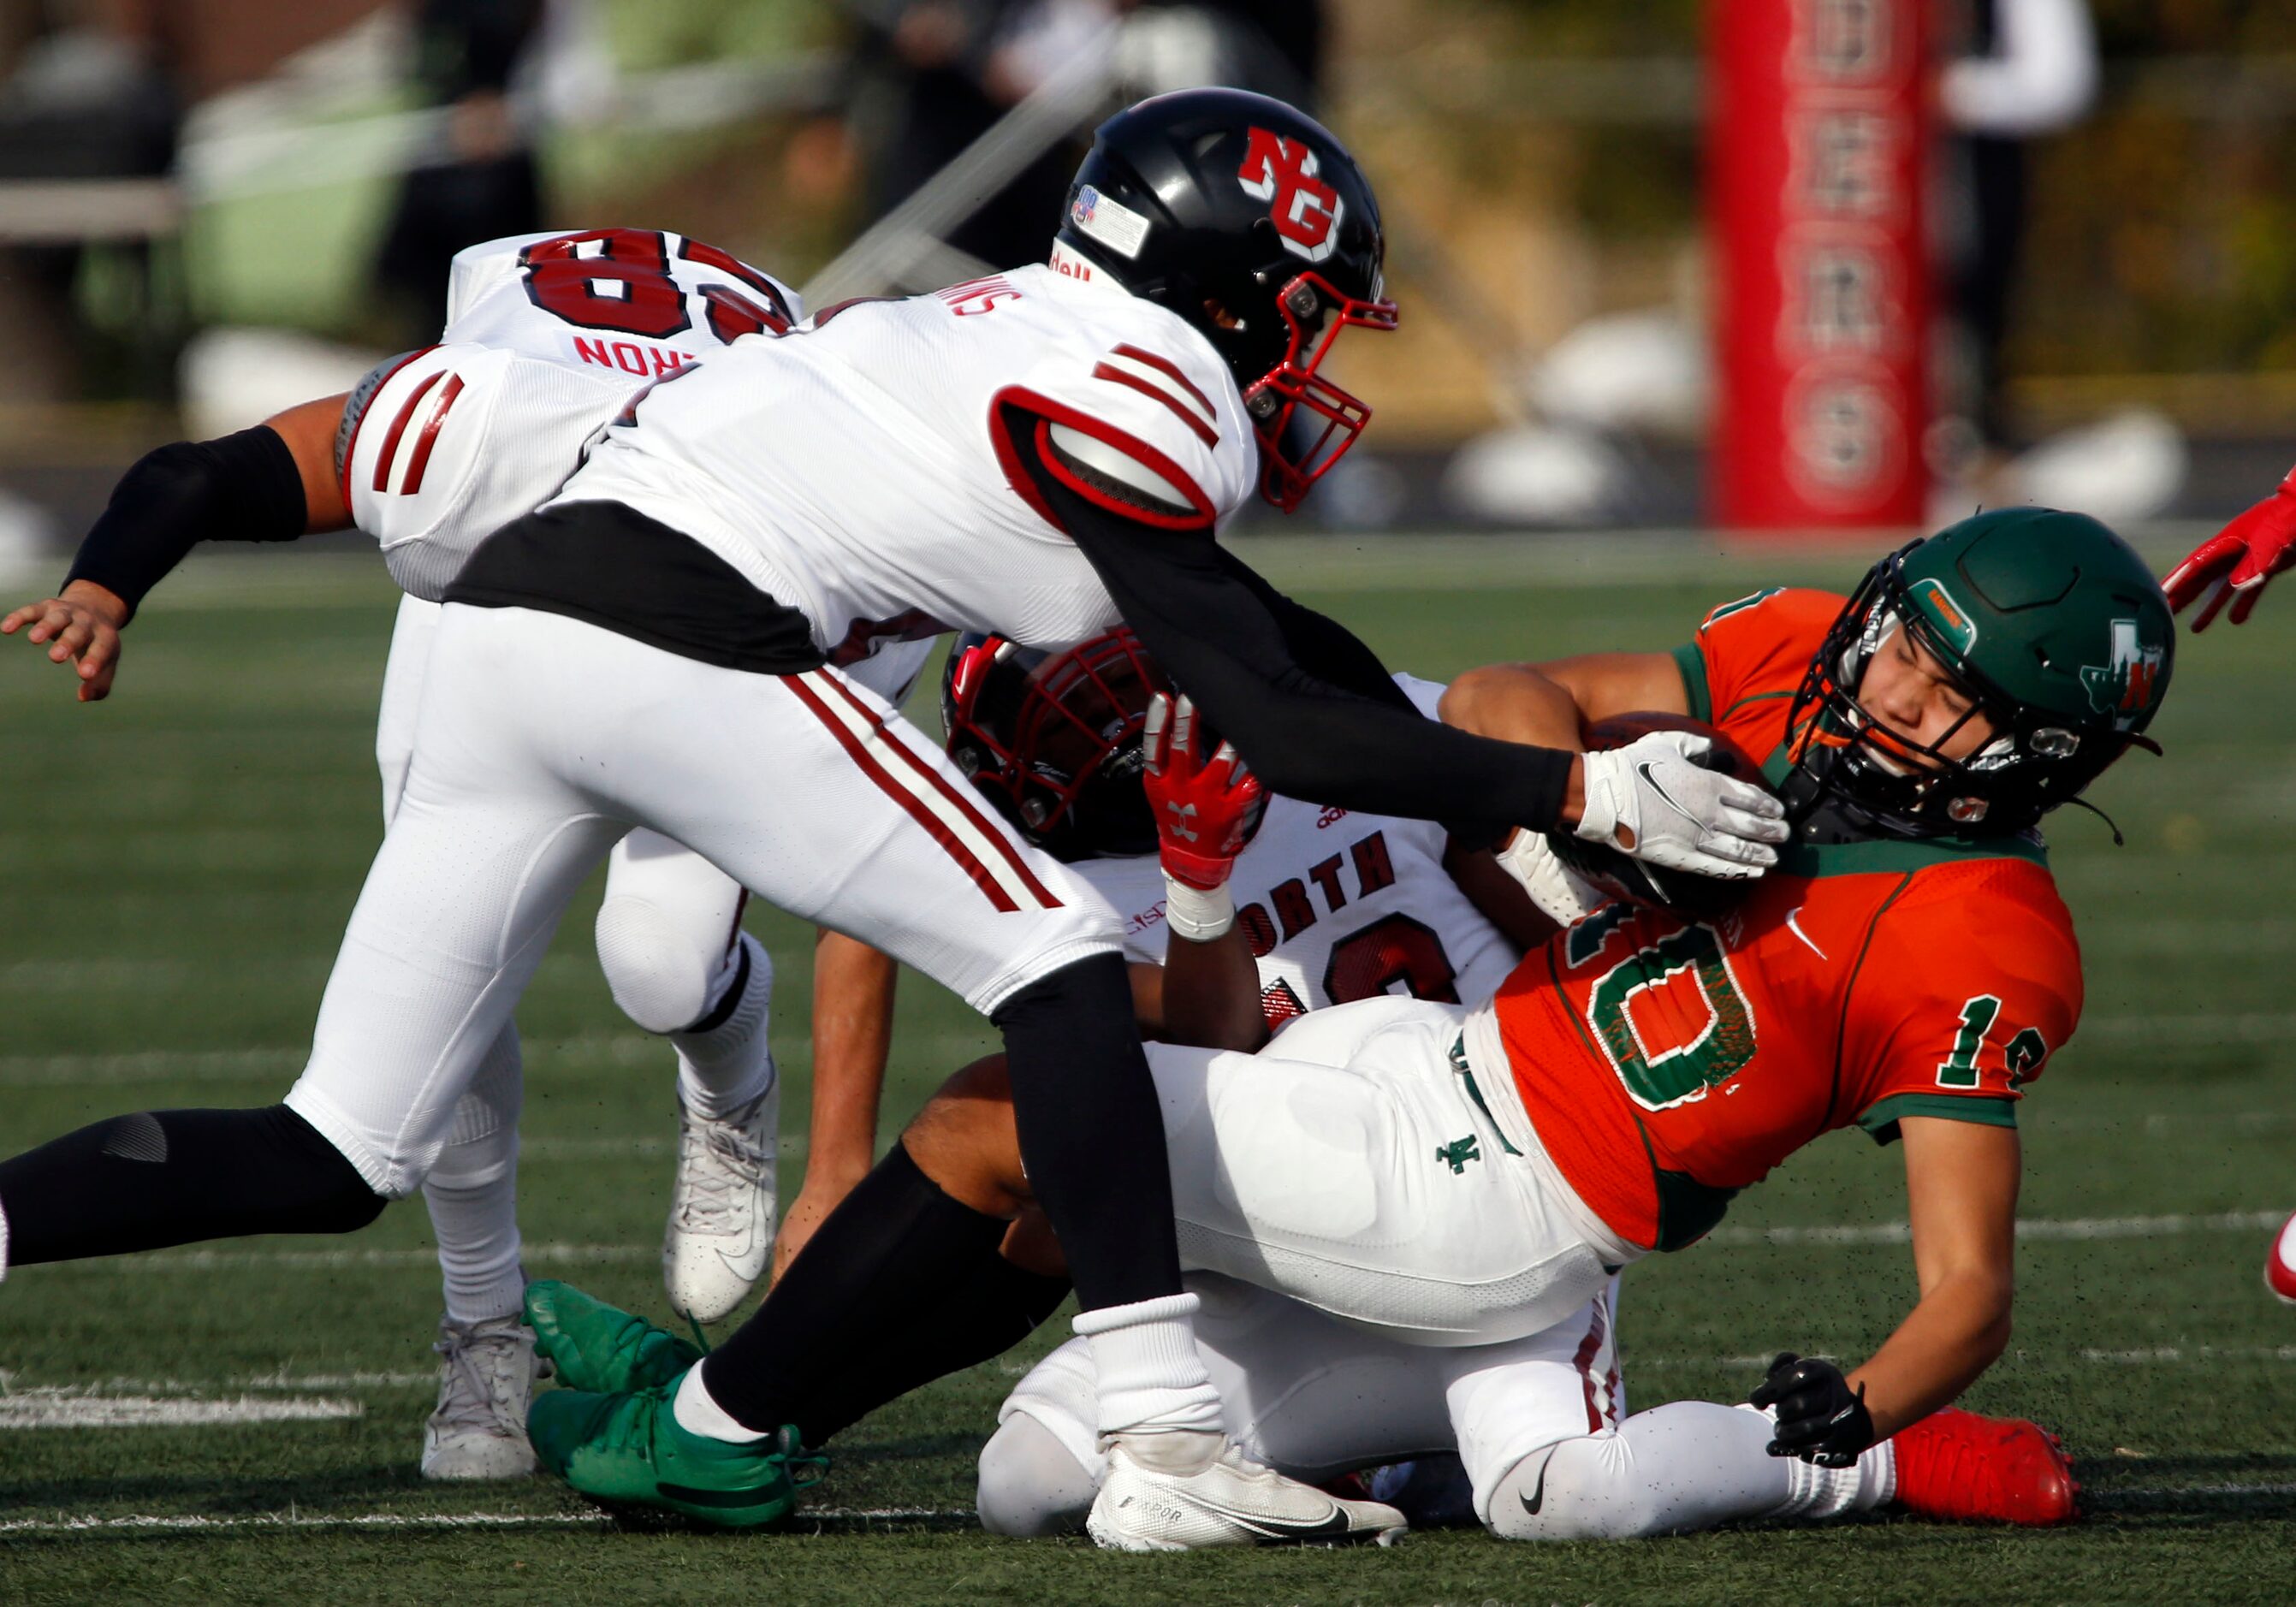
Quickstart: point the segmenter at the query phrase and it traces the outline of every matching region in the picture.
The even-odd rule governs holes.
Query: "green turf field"
[[[426,1487],[414,1472],[439,1303],[421,1209],[403,1204],[351,1240],[267,1240],[14,1274],[0,1295],[0,1602],[123,1599],[1577,1603],[1642,1601],[2286,1600],[2296,1508],[2296,1314],[2270,1301],[2257,1276],[2268,1233],[2296,1200],[2295,1025],[2296,724],[2284,671],[2296,630],[2295,595],[2245,628],[2185,641],[2156,761],[2136,757],[2097,789],[2129,842],[2075,811],[2059,818],[2056,863],[2089,959],[2087,1021],[2024,1107],[2029,1154],[2018,1337],[1970,1404],[2041,1418],[2077,1453],[2093,1514],[2077,1529],[2029,1534],[1880,1520],[1603,1546],[1509,1547],[1476,1534],[1416,1536],[1394,1551],[1115,1558],[1078,1543],[1003,1543],[971,1527],[972,1458],[1022,1356],[905,1400],[856,1429],[796,1532],[771,1537],[619,1532],[554,1485]],[[380,829],[371,728],[393,595],[371,561],[209,560],[160,595],[135,627],[115,699],[78,708],[64,676],[19,642],[0,642],[0,1154],[104,1115],[152,1106],[271,1103],[298,1069],[329,962]],[[1737,1206],[1714,1240],[1628,1278],[1621,1344],[1633,1404],[1742,1394],[1775,1348],[1863,1355],[1911,1298],[1896,1159],[1852,1132],[1823,1141]],[[1435,676],[1495,658],[1678,643],[1705,608],[1774,577],[1844,580],[1855,565],[1719,561],[1694,548],[1480,543],[1400,548],[1299,544],[1257,555],[1305,598],[1351,621],[1395,664]],[[529,1047],[522,1210],[532,1267],[659,1312],[656,1258],[675,1131],[668,1054],[616,1015],[588,948],[592,891],[570,918],[519,1018]],[[914,979],[905,984],[889,1117],[987,1041],[980,1022]],[[779,963],[785,1135],[805,1130],[807,942],[771,914],[754,918]],[[183,1419],[159,1426],[85,1426],[102,1412]],[[785,1192],[804,1154],[784,1143]]]

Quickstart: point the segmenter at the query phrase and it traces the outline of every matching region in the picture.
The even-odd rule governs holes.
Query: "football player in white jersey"
[[[1140,1550],[1395,1532],[1398,1514],[1286,1481],[1228,1444],[1181,1284],[1155,1095],[1134,1024],[1115,916],[1088,886],[980,808],[947,758],[829,663],[840,643],[920,619],[1061,646],[1124,619],[1277,790],[1348,808],[1460,818],[1480,831],[1559,824],[1689,870],[1747,878],[1773,862],[1785,831],[1774,799],[1700,767],[1698,744],[1669,734],[1607,754],[1576,756],[1474,738],[1425,720],[1351,635],[1274,592],[1212,539],[1253,485],[1290,507],[1360,431],[1366,410],[1316,372],[1343,328],[1390,326],[1375,199],[1339,143],[1288,106],[1209,89],[1148,101],[1104,124],[1073,188],[1054,266],[1022,269],[931,296],[826,309],[790,332],[669,374],[629,406],[554,502],[488,537],[446,590],[404,799],[351,920],[305,1072],[283,1105],[250,1111],[146,1114],[88,1127],[0,1165],[10,1259],[62,1259],[248,1232],[348,1230],[418,1185],[449,1136],[452,1113],[583,875],[634,825],[663,832],[775,905],[871,942],[956,990],[1001,1029],[1031,1179],[1068,1255],[1112,1449],[1091,1528],[1103,1545]],[[794,1506],[785,1426],[811,1380],[865,1337],[898,1332],[1005,1224],[951,1198],[897,1150],[830,1216],[764,1312],[674,1384],[632,1398],[544,1397],[529,1417],[537,1452],[580,1488],[609,1499],[648,1498],[727,1527],[774,1522]]]
[[[351,392],[308,403],[224,441],[163,448],[129,472],[119,508],[93,531],[60,594],[0,619],[0,633],[29,628],[59,663],[72,659],[86,701],[107,697],[117,676],[119,635],[136,605],[204,533],[222,539],[292,536],[355,527],[375,537],[403,596],[382,685],[377,745],[388,823],[404,793],[426,661],[444,588],[483,537],[555,494],[593,439],[642,388],[751,334],[784,332],[799,316],[794,291],[718,248],[673,233],[611,229],[502,239],[465,249],[454,262],[447,324],[438,344],[385,362]],[[744,893],[732,880],[668,840],[641,827],[613,848],[595,936],[615,999],[641,1028],[671,1037],[679,1065],[680,1156],[664,1248],[664,1277],[674,1309],[707,1323],[728,1314],[760,1276],[773,1230],[779,1085],[766,1042],[773,967],[764,949],[738,929]],[[423,1184],[444,1269],[440,1399],[427,1428],[421,1466],[429,1478],[501,1478],[533,1472],[523,1422],[535,1369],[530,1332],[518,1319],[524,1283],[515,1209],[516,1127],[523,1078],[516,1030],[506,1023],[455,1111],[452,1136]],[[929,642],[854,642],[836,655],[856,678],[898,703],[930,650]],[[237,460],[278,458],[274,436],[293,460],[302,488],[299,526],[282,483],[276,506],[234,507],[229,498],[268,483]],[[824,933],[818,977],[827,988],[857,971],[873,978],[889,963],[850,941]],[[200,456],[222,461],[212,517],[178,499],[198,490]],[[165,517],[135,517],[140,496],[168,496]]]

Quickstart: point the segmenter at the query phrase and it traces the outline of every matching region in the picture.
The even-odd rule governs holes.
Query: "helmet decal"
[[[1956,652],[1965,656],[1974,649],[1979,633],[1973,618],[1952,596],[1940,581],[1929,577],[1914,582],[1907,589],[1909,596],[1921,605],[1927,620]]]
[[[1090,184],[1079,184],[1070,204],[1070,218],[1079,232],[1129,258],[1137,258],[1151,227],[1149,219]]]
[[[1303,140],[1289,140],[1256,124],[1249,128],[1247,150],[1237,176],[1243,191],[1252,198],[1271,202],[1269,216],[1285,250],[1311,264],[1324,261],[1334,250],[1336,232],[1345,215],[1345,203],[1336,189],[1320,179],[1316,152]]]
[[[2148,647],[2143,644],[2138,623],[2135,619],[2115,619],[2111,621],[2111,652],[2108,665],[2082,667],[2079,675],[2093,708],[2099,713],[2112,716],[2118,724],[2126,725],[2130,718],[2149,709],[2153,700],[2154,687],[2165,658],[2165,650],[2158,645]]]

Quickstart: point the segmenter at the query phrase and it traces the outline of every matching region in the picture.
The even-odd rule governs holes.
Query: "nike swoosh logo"
[[[1670,796],[1654,776],[1651,762],[1644,762],[1636,767],[1638,774],[1645,784],[1657,797],[1685,819],[1697,823],[1698,817],[1684,808]]]
[[[1797,906],[1786,917],[1786,925],[1800,940],[1821,959],[1830,961],[1830,957],[1815,943],[1799,925],[1796,918],[1803,906]]]
[[[1529,1515],[1538,1516],[1543,1505],[1545,1479],[1554,1453],[1550,1452],[1548,1456],[1542,1465],[1532,1494],[1529,1496],[1519,1496],[1520,1503]]]
[[[1210,1508],[1242,1526],[1271,1539],[1304,1541],[1348,1537],[1350,1532],[1350,1521],[1347,1513],[1335,1506],[1328,1516],[1314,1524],[1288,1523],[1276,1520],[1250,1517],[1241,1513],[1215,1507]]]

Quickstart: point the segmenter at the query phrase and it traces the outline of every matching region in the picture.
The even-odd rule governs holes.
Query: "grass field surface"
[[[971,1521],[972,1461],[1003,1391],[1044,1343],[896,1403],[839,1443],[833,1472],[791,1533],[745,1537],[620,1529],[546,1480],[473,1488],[424,1485],[414,1466],[430,1397],[438,1283],[420,1206],[403,1204],[352,1238],[250,1241],[11,1274],[0,1295],[0,1601],[177,1600],[1369,1603],[2289,1599],[2296,1498],[2296,1315],[2269,1300],[2257,1276],[2268,1233],[2296,1200],[2296,713],[2287,694],[2296,596],[2246,627],[2183,641],[2157,759],[2134,757],[2095,790],[2128,840],[2075,810],[2056,817],[2054,861],[2088,961],[2087,1019],[2022,1108],[2027,1150],[2017,1337],[1968,1404],[2048,1423],[2078,1456],[2090,1514],[2079,1527],[2038,1534],[1879,1519],[1611,1546],[1507,1546],[1479,1534],[1417,1535],[1390,1552],[1219,1554],[1143,1560],[984,1537]],[[114,700],[76,707],[66,677],[19,642],[0,643],[0,1154],[126,1110],[275,1102],[299,1068],[328,966],[381,828],[372,724],[394,594],[371,560],[203,560],[135,624]],[[1620,1341],[1631,1405],[1742,1395],[1777,1348],[1862,1357],[1912,1299],[1898,1161],[1853,1131],[1822,1140],[1739,1202],[1710,1242],[1638,1266],[1625,1284]],[[1305,599],[1349,619],[1395,665],[1438,677],[1489,660],[1677,644],[1709,606],[1775,578],[1846,583],[1855,562],[1717,557],[1694,544],[1642,548],[1486,541],[1265,545],[1254,557]],[[659,1315],[657,1251],[675,1139],[670,1056],[614,1012],[589,947],[595,884],[576,906],[520,1015],[529,1062],[521,1203],[530,1267]],[[952,998],[905,979],[887,1112],[894,1124],[988,1036]],[[779,969],[784,1197],[804,1164],[809,943],[793,922],[757,914]]]

